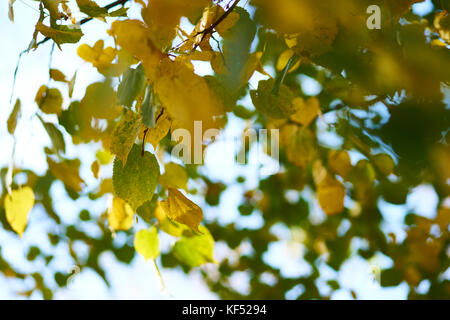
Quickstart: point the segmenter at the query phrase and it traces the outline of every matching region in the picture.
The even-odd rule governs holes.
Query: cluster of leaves
[[[104,81],[89,84],[81,101],[71,99],[76,76],[68,80],[61,71],[50,69],[52,81],[67,83],[69,102],[65,102],[59,89],[42,86],[36,94],[37,114],[52,141],[52,147],[46,147],[48,170],[43,176],[22,168],[2,169],[2,200],[0,218],[5,229],[23,235],[31,208],[39,204],[60,228],[47,236],[53,245],[67,240],[73,262],[84,268],[91,268],[107,282],[106,274],[97,261],[103,252],[111,250],[120,262],[130,263],[137,251],[147,259],[160,258],[164,268],[182,267],[186,271],[207,263],[218,263],[219,273],[201,269],[207,283],[221,298],[284,298],[287,291],[299,285],[305,290],[298,298],[326,298],[341,286],[336,280],[329,280],[327,294],[318,289],[319,269],[324,263],[337,271],[355,253],[367,260],[382,253],[392,259],[394,265],[381,273],[381,286],[394,286],[406,281],[410,288],[409,297],[450,298],[450,281],[443,276],[449,265],[448,258],[450,210],[448,206],[450,151],[446,142],[450,115],[443,96],[450,83],[449,52],[450,15],[441,1],[434,1],[434,10],[422,20],[410,11],[411,5],[421,0],[323,0],[253,0],[241,8],[239,1],[181,0],[135,0],[142,7],[140,19],[129,19],[125,8],[110,12],[90,0],[77,0],[78,9],[90,18],[112,21],[108,33],[115,43],[115,47],[105,47],[104,40],[78,46],[78,55],[104,76]],[[227,200],[221,195],[227,186],[203,175],[197,165],[181,165],[163,160],[179,142],[170,140],[170,133],[179,127],[193,132],[194,121],[202,121],[203,130],[225,127],[231,114],[246,121],[249,127],[280,129],[280,172],[261,180],[258,188],[245,191],[239,211],[242,216],[258,212],[265,220],[259,229],[241,229],[235,224],[221,225],[215,218],[204,222],[202,209],[187,198],[189,193],[203,196],[209,209]],[[383,231],[384,220],[379,206],[380,200],[397,205],[405,204],[411,189],[422,184],[431,184],[439,198],[435,219],[427,219],[410,212],[405,219],[407,234],[403,240]],[[40,15],[30,48],[37,48],[39,33],[59,45],[79,42],[83,35],[66,2],[59,0],[41,0]],[[312,269],[308,275],[294,278],[286,277],[262,258],[271,244],[279,240],[270,230],[279,223],[289,228],[293,240],[304,247],[303,258]],[[79,224],[65,225],[53,208],[50,188],[56,180],[62,181],[70,198],[112,199],[103,216],[94,218],[85,210],[80,211]],[[76,145],[100,142],[91,170],[98,183],[98,189],[85,194],[86,186],[79,173],[81,160],[65,158],[67,136]],[[47,299],[51,297],[52,289],[39,273],[22,274],[0,257],[0,271],[6,276],[35,279],[36,286],[24,295],[39,289]],[[382,29],[370,30],[366,27],[367,7],[374,4],[382,7]],[[249,291],[243,294],[231,285],[230,277],[241,270],[250,274]],[[309,96],[302,90],[301,75],[315,79],[323,89],[317,96]],[[177,239],[170,252],[160,252],[158,235],[161,231]],[[216,262],[213,254],[215,241],[224,243],[233,255]],[[198,76],[192,61],[208,62],[215,73],[211,76]],[[31,246],[28,255],[29,261],[41,256],[50,266],[54,257]],[[19,99],[8,121],[8,131],[13,135],[21,107]],[[81,226],[88,221],[102,231],[98,237],[91,237]],[[78,240],[89,245],[89,253],[84,258],[72,247]],[[325,216],[318,222],[313,217],[312,203],[317,200]],[[122,232],[131,240],[118,247],[112,239],[115,232]],[[70,275],[57,271],[54,276],[57,285],[64,286]],[[249,81],[256,72],[266,76],[250,91]],[[149,226],[134,234],[135,214]],[[20,186],[10,177],[20,172],[27,176],[26,184]],[[430,282],[429,290],[419,295],[417,288],[424,279]],[[320,137],[324,132],[338,138],[340,142],[332,144]],[[104,176],[99,172],[113,161],[112,177]],[[182,17],[193,26],[189,32],[180,28]],[[255,109],[238,103],[249,95]],[[387,119],[379,110],[380,104],[389,112]],[[357,239],[365,244],[355,251],[354,244]],[[251,245],[251,253],[243,253],[243,245]],[[276,279],[271,284],[263,279],[268,275]],[[188,188],[188,181],[202,188]],[[145,151],[149,143],[155,152]],[[159,163],[165,163],[162,176]],[[287,193],[298,195],[294,201]],[[237,182],[245,185],[241,176]]]

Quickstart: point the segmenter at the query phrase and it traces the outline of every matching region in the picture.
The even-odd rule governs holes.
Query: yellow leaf
[[[339,175],[345,179],[348,174],[352,168],[351,160],[349,154],[344,150],[338,151],[332,150],[329,154],[328,159],[328,163],[331,169]]]
[[[203,218],[203,214],[201,208],[187,198],[179,191],[177,189],[169,188],[169,194],[167,199],[161,202],[161,205],[164,211],[169,218],[177,222],[184,224],[188,226],[195,231],[199,231],[198,229],[199,225]]]
[[[303,98],[299,97],[300,98],[295,98],[292,102],[296,111],[296,113],[290,117],[292,121],[307,126],[317,118],[320,113],[320,106],[318,98],[313,97],[309,98],[306,102]]]
[[[80,103],[81,108],[86,112],[86,115],[91,115],[96,118],[100,119],[104,119],[111,120],[117,118],[121,114],[122,108],[117,105],[117,97],[116,93],[109,83],[103,82],[97,82],[90,85],[86,88],[85,96],[83,98]]]
[[[145,24],[138,20],[124,20],[122,21],[114,21],[111,26],[109,33],[115,37],[117,44],[133,56],[139,59],[142,62],[149,79],[156,79],[156,71],[158,68],[160,61],[163,57],[161,51],[156,48],[150,36],[150,30],[145,25]]]
[[[131,110],[127,110],[123,118],[114,130],[112,134],[112,138],[110,148],[111,153],[116,154],[117,158],[122,162],[123,166],[125,166],[130,151],[134,144],[139,132],[139,128],[140,124],[138,115]]]
[[[98,179],[100,171],[100,162],[97,160],[96,160],[92,162],[91,166],[91,170],[95,178]]]
[[[66,160],[60,163],[54,162],[51,158],[47,157],[48,166],[51,172],[55,177],[60,180],[69,188],[77,192],[80,192],[84,183],[83,179],[80,178],[79,173],[80,160],[76,159],[77,160]]]
[[[19,99],[18,98],[11,113],[9,117],[8,116],[7,124],[8,132],[12,135],[13,135],[17,125],[17,121],[20,111],[21,107],[21,103]]]
[[[163,187],[168,189],[171,188],[182,189],[187,190],[188,176],[184,167],[176,163],[170,162],[165,165],[165,170],[164,174],[160,176],[159,182]]]
[[[215,27],[215,29],[221,36],[229,29],[230,29],[239,21],[240,17],[239,13],[232,11],[220,24]],[[219,6],[217,6],[218,8],[217,12],[218,11],[215,15],[215,19],[216,18],[213,22],[213,23],[217,20],[219,16],[223,15],[225,12],[223,8]]]
[[[63,82],[67,82],[65,75],[59,70],[55,69],[50,69],[49,72],[51,78],[56,81]]]
[[[178,61],[172,61],[169,59],[164,59],[161,63],[160,75],[155,81],[155,90],[162,104],[169,113],[170,117],[178,122],[180,127],[188,130],[193,134],[194,121],[201,121],[203,130],[217,127],[214,120],[215,116],[223,114],[224,110],[223,104],[210,87],[205,79],[197,75],[184,64]]]
[[[114,231],[123,230],[125,231],[130,229],[132,227],[134,220],[134,211],[129,204],[120,198],[114,197],[112,201],[112,205],[110,207],[108,211],[108,219],[109,225]]]
[[[325,179],[317,188],[318,201],[320,205],[326,214],[331,215],[341,213],[344,209],[345,188],[338,180],[332,179]]]
[[[158,220],[160,229],[166,233],[175,237],[179,237],[182,236],[183,232],[189,228],[183,224],[179,224],[169,219],[163,209],[160,202],[158,201],[155,208],[154,215]]]
[[[301,167],[305,167],[309,162],[313,160],[317,152],[315,139],[311,131],[306,127],[301,127],[291,124],[289,124],[282,127],[280,134],[280,143],[284,145],[286,152],[287,157],[289,161],[296,165]]]
[[[35,100],[39,107],[44,113],[51,114],[55,114],[59,115],[62,111],[63,98],[59,90],[55,88],[49,88],[43,84],[39,89],[36,95]]]
[[[394,172],[395,164],[394,160],[387,154],[378,154],[373,157],[373,160],[380,171],[386,176],[388,176]]]
[[[34,195],[33,190],[29,187],[25,187],[13,191],[5,197],[5,203],[6,217],[8,222],[14,231],[21,236],[22,236],[28,221],[28,216],[30,212],[34,205]]]
[[[168,112],[163,112],[163,113],[156,122],[155,127],[153,128],[148,128],[147,134],[146,137],[146,141],[150,142],[154,148],[156,150],[159,143],[168,133],[171,127],[172,123],[172,121],[167,113]],[[138,138],[143,139],[143,133],[146,128],[143,127],[145,126],[141,126],[141,131]]]
[[[294,56],[295,52],[291,49],[287,49],[279,56],[276,67],[278,71],[282,71],[286,66],[290,59]],[[295,70],[299,67],[301,63],[301,59],[299,59],[296,63],[296,64],[290,67],[289,72],[291,72]]]

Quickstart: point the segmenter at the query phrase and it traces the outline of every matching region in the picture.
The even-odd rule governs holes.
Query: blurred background
[[[22,115],[16,130],[16,146],[14,161],[17,167],[30,169],[41,175],[45,174],[47,167],[46,157],[41,148],[52,143],[35,113],[38,108],[34,100],[38,87],[49,82],[48,67],[59,69],[70,78],[77,71],[73,99],[81,99],[88,85],[103,78],[89,64],[78,57],[76,51],[79,44],[86,43],[92,46],[99,39],[104,39],[106,45],[114,45],[106,34],[110,24],[95,20],[83,25],[84,36],[78,45],[64,44],[61,51],[50,42],[22,56],[18,69],[12,102],[10,98],[14,73],[19,55],[29,45],[39,13],[36,1],[15,0],[15,22],[8,21],[8,1],[0,2],[1,57],[0,86],[0,167],[7,167],[11,160],[14,138],[7,133],[6,121],[18,96],[22,101]],[[53,299],[219,299],[218,295],[211,291],[203,279],[201,272],[212,274],[219,272],[218,265],[211,264],[192,270],[187,274],[180,268],[160,268],[166,291],[162,289],[153,265],[137,255],[129,264],[119,262],[111,252],[102,253],[99,259],[99,266],[105,270],[110,286],[92,269],[83,269],[81,273],[68,254],[69,247],[67,242],[61,241],[55,248],[50,244],[47,233],[58,227],[49,220],[41,207],[35,206],[30,215],[28,227],[22,239],[15,234],[0,228],[0,240],[1,256],[22,273],[40,273],[52,285],[57,287],[52,274],[57,271],[71,276],[68,285],[54,291]],[[215,221],[223,226],[233,222],[237,228],[252,230],[262,227],[263,221],[261,213],[256,210],[250,215],[242,217],[237,209],[246,190],[257,188],[259,180],[277,172],[277,164],[256,147],[251,149],[251,154],[257,161],[244,167],[234,163],[232,159],[224,161],[235,146],[235,140],[246,125],[245,121],[231,115],[224,135],[225,143],[213,145],[208,149],[205,167],[201,169],[203,174],[212,180],[229,186],[222,195],[222,200],[218,207],[209,207],[201,196],[192,198],[203,208],[206,221]],[[404,282],[390,288],[382,288],[378,282],[379,270],[392,267],[392,260],[381,254],[367,261],[354,253],[337,271],[324,264],[319,267],[320,275],[317,286],[325,295],[329,288],[326,281],[337,280],[342,286],[331,294],[331,299],[352,299],[352,291],[361,299],[406,299],[409,286]],[[405,205],[393,205],[382,201],[379,205],[384,219],[383,232],[394,234],[399,239],[405,238],[404,217],[409,210],[430,219],[435,216],[439,199],[431,185],[422,185],[411,191]],[[292,230],[281,224],[273,226],[269,231],[280,240],[271,243],[263,258],[266,263],[286,277],[298,277],[311,271],[309,266],[303,259],[303,249],[300,241],[293,241]],[[92,217],[99,217],[103,212],[109,197],[102,197],[93,201],[83,197],[73,200],[68,197],[61,182],[55,182],[50,189],[54,208],[64,223],[75,224],[81,210],[88,209]],[[90,189],[84,193],[95,190],[96,183],[88,164],[95,160],[95,151],[99,146],[98,142],[78,147],[67,143],[67,158],[78,157],[82,160],[80,174]],[[0,299],[21,299],[27,297],[16,293],[27,292],[33,285],[33,279],[22,280],[6,277],[0,273]],[[229,279],[230,286],[244,295],[249,289],[251,275],[245,271],[234,272]],[[302,91],[311,96],[319,94],[323,88],[318,82],[307,76],[301,76]],[[30,259],[29,247],[37,247],[53,256],[51,263],[47,265],[45,259]],[[216,242],[215,259],[220,261],[233,255],[229,248],[221,242]],[[418,15],[426,15],[434,9],[431,0],[413,5],[413,12]],[[207,63],[195,62],[196,72],[202,75],[214,73]],[[323,215],[311,192],[311,215],[320,220]],[[303,290],[301,286],[295,286],[280,299],[295,299]],[[70,248],[82,255],[88,251],[85,243],[78,241]],[[82,230],[92,236],[98,235],[97,227],[82,222]],[[129,6],[128,16],[138,18],[140,6],[133,2]],[[256,73],[249,83],[254,90],[265,76]],[[163,251],[168,249],[173,242],[172,237],[161,237]],[[130,240],[119,232],[114,240],[119,246]],[[254,108],[248,96],[240,102],[250,109]],[[31,299],[41,299],[42,295],[38,290],[29,295]],[[416,290],[427,292],[429,284],[425,281]],[[237,177],[245,177],[245,184],[235,184]],[[56,87],[60,87],[66,101],[66,91],[61,84],[51,84]],[[241,253],[252,248],[244,243],[240,247]],[[323,139],[329,139],[331,145],[336,137],[324,134]],[[360,159],[357,153],[351,155],[353,164]],[[264,281],[269,283],[274,280],[268,272]],[[111,166],[101,172],[106,176],[111,173]],[[277,71],[267,66],[266,71],[273,75]],[[77,19],[83,16],[78,12],[72,12]],[[108,1],[97,1],[99,5],[107,5]],[[195,182],[191,181],[190,188],[196,188]],[[20,184],[20,174],[14,179]],[[143,228],[138,222],[134,229]],[[249,13],[253,14],[252,9],[248,6]],[[360,244],[354,243],[356,249]]]

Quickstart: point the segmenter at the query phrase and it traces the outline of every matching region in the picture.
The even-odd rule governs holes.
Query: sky
[[[8,1],[2,1],[0,5],[0,28],[2,35],[0,78],[0,166],[10,163],[14,141],[7,132],[6,121],[17,96],[22,100],[22,117],[16,129],[16,146],[14,161],[17,167],[31,168],[39,174],[45,173],[47,166],[42,147],[51,143],[35,113],[38,108],[34,101],[35,94],[40,86],[48,83],[49,54],[51,49],[50,42],[23,56],[17,76],[13,100],[9,102],[14,71],[19,53],[27,47],[30,41],[38,15],[36,3],[30,0],[17,0],[14,5],[15,24],[7,19]],[[163,291],[153,266],[138,255],[129,266],[116,261],[111,252],[101,256],[101,265],[105,267],[112,288],[107,288],[102,280],[92,271],[86,270],[74,277],[68,287],[55,292],[55,299],[218,299],[217,295],[211,292],[202,281],[198,270],[186,275],[179,270],[160,269],[167,291]],[[242,167],[231,162],[224,163],[228,148],[233,148],[233,138],[246,124],[234,117],[224,133],[226,144],[211,146],[207,154],[205,172],[211,179],[231,183],[239,176],[245,176],[247,180],[244,186],[231,186],[224,192],[222,204],[217,208],[208,209],[204,219],[218,219],[220,223],[236,222],[240,228],[259,228],[263,222],[261,214],[257,212],[248,217],[240,217],[237,208],[243,190],[256,187],[259,178],[276,172],[277,165],[258,150],[252,150],[252,156],[265,164],[261,170],[258,165]],[[321,268],[323,284],[329,279],[338,279],[344,288],[332,294],[334,299],[351,299],[350,290],[354,290],[361,299],[405,299],[407,292],[406,283],[394,288],[382,289],[373,279],[372,266],[389,267],[392,263],[389,258],[380,256],[368,262],[355,255],[345,263],[338,273],[324,264]],[[53,250],[41,234],[51,225],[42,210],[34,209],[30,215],[29,226],[21,241],[16,235],[0,229],[0,244],[3,256],[15,266],[27,266],[24,250],[31,243],[40,245],[45,250]],[[302,260],[303,248],[299,241],[292,241],[292,232],[281,224],[274,227],[272,231],[281,240],[272,244],[263,259],[270,265],[280,269],[284,276],[299,276],[308,272],[308,265]],[[413,208],[419,213],[429,217],[434,214],[437,203],[436,195],[430,186],[419,186],[409,197],[406,206],[396,206],[380,202],[386,222],[385,229],[396,233],[400,239],[404,236],[402,221],[406,210]],[[51,67],[63,71],[69,78],[77,71],[74,99],[81,99],[87,85],[102,78],[93,67],[79,58],[76,53],[77,45],[62,45],[63,51],[54,49]],[[80,199],[69,206],[62,183],[55,183],[51,191],[54,198],[56,211],[62,213],[63,222],[74,223],[80,209],[88,205],[93,215],[100,215],[106,204],[101,201],[92,205]],[[81,157],[85,166],[81,168],[81,175],[88,185],[96,185],[88,166],[96,157],[88,148],[81,149],[68,145],[67,158]],[[107,39],[106,32],[108,25],[100,21],[93,21],[84,25],[82,43],[94,44],[97,39]],[[15,291],[22,290],[31,284],[0,277],[0,299],[16,299]],[[249,275],[245,272],[236,272],[230,280],[231,284],[244,293],[248,288]],[[55,250],[59,269],[70,272],[74,267],[68,259],[64,258],[67,248],[62,245]],[[321,92],[321,86],[308,77],[302,77],[303,90],[311,95]],[[217,261],[230,254],[223,244],[217,243],[215,252]],[[416,13],[427,13],[431,8],[431,0],[414,6]],[[296,287],[287,293],[286,299],[294,298],[301,293],[302,287]],[[195,66],[199,74],[207,74],[212,71],[202,63]],[[174,241],[167,236],[162,238],[162,246],[167,249]],[[265,78],[257,73],[251,80],[250,86],[256,87],[259,80]],[[66,102],[67,98],[65,85],[51,83],[62,91]],[[138,6],[133,5],[128,12],[133,16],[139,15]],[[31,270],[44,267],[37,262],[30,266]],[[318,204],[314,202],[313,209],[320,215]],[[40,294],[33,294],[32,299],[41,299]],[[213,273],[217,266],[206,266]],[[204,201],[198,198],[193,198],[201,205]],[[327,291],[326,285],[321,285],[319,289]],[[109,1],[96,1],[102,6]],[[54,121],[51,115],[44,120]],[[74,12],[75,17],[81,17],[80,13]],[[357,162],[357,157],[353,156],[352,161]],[[242,103],[249,104],[249,98]],[[354,243],[355,247],[363,244]],[[81,244],[79,250],[84,250]]]

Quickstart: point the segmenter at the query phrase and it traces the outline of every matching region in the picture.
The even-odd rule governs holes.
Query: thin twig
[[[234,9],[240,1],[241,0],[235,0],[235,1],[225,13],[220,17],[212,24],[208,27],[194,35],[194,38],[200,35],[202,35],[202,36],[201,40],[197,43],[195,45],[192,51],[196,50],[199,45],[205,38],[208,34],[213,33],[214,29],[224,20],[228,17],[228,16]]]

